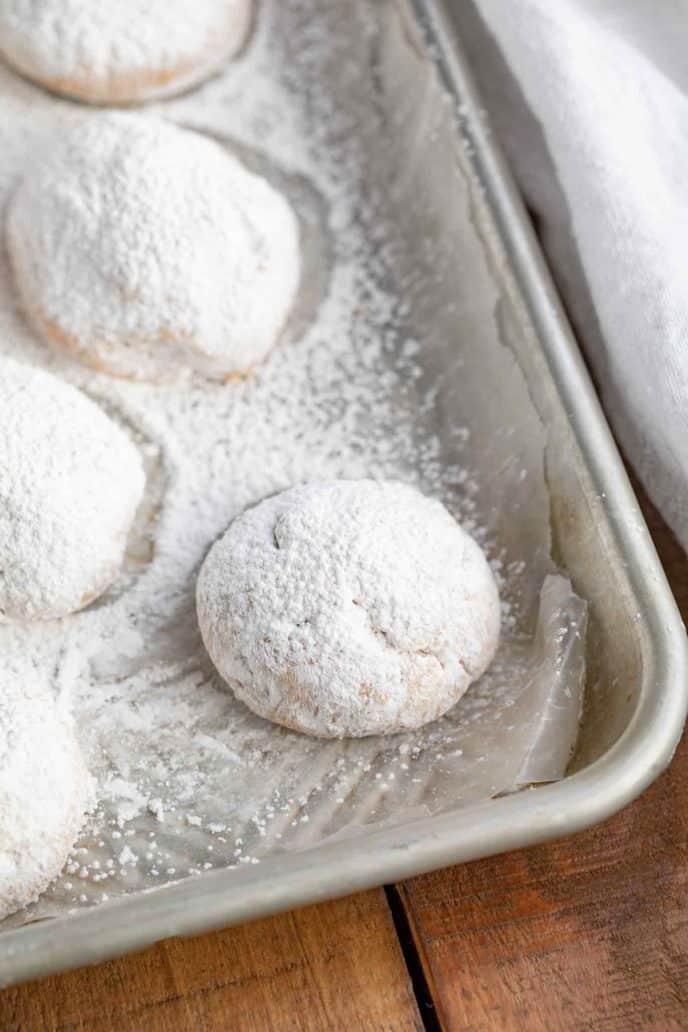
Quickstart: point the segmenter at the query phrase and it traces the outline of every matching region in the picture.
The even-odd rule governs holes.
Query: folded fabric
[[[688,162],[688,0],[473,0],[448,0],[490,114],[537,227],[621,447],[683,545],[688,550]]]

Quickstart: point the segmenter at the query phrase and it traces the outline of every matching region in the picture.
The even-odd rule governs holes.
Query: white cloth
[[[531,212],[622,448],[684,546],[688,550],[688,61],[688,0],[448,0],[488,109]]]

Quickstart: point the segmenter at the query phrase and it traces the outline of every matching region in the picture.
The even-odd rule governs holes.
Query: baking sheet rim
[[[252,867],[218,871],[70,915],[28,925],[3,935],[0,944],[0,986],[105,959],[173,935],[190,935],[408,877],[440,867],[530,845],[569,834],[604,820],[636,797],[667,767],[679,739],[688,707],[688,648],[682,622],[623,466],[510,175],[488,125],[466,62],[438,0],[403,0],[436,46],[435,57],[446,85],[461,102],[462,131],[470,133],[473,160],[535,326],[542,351],[602,503],[619,552],[623,558],[647,640],[639,702],[632,720],[614,746],[591,766],[559,782],[459,811],[409,822],[291,854],[269,858]]]

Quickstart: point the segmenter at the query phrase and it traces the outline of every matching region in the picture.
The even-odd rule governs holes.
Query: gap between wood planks
[[[429,980],[429,966],[421,957],[421,945],[417,940],[408,916],[407,909],[401,894],[402,890],[395,885],[386,885],[384,889],[404,961],[407,968],[421,1019],[426,1032],[442,1032],[442,1025],[436,1005],[436,997]]]
[[[635,802],[604,823],[572,837],[420,876],[394,887],[390,903],[423,1018],[427,1018],[426,998],[434,1003],[434,1026],[426,1022],[426,1028],[487,1032],[526,1029],[530,1032],[626,1032],[629,1028],[665,1032],[688,1029],[688,742],[685,736],[668,771]],[[688,558],[636,483],[635,487],[653,537],[684,618],[688,615]]]

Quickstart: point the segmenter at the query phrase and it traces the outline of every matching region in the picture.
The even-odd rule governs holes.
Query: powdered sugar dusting
[[[221,867],[252,863],[275,850],[305,848],[335,834],[355,834],[363,826],[482,800],[529,778],[524,758],[542,733],[540,716],[562,701],[560,683],[570,686],[574,729],[580,698],[583,607],[558,576],[540,612],[541,637],[535,633],[540,589],[552,571],[542,459],[544,437],[513,356],[500,342],[494,314],[497,297],[467,213],[458,255],[445,251],[442,235],[410,222],[415,194],[395,143],[406,122],[381,86],[387,6],[320,0],[266,1],[246,56],[197,93],[159,107],[157,114],[221,138],[285,191],[309,240],[301,283],[299,330],[280,343],[254,375],[242,383],[157,386],[108,379],[44,347],[19,315],[5,258],[0,254],[0,328],[4,350],[84,386],[153,448],[159,484],[152,557],[122,589],[60,625],[0,630],[2,653],[23,650],[51,685],[58,664],[62,686],[70,686],[80,733],[98,783],[99,805],[65,875],[31,913],[41,916]],[[197,573],[210,547],[245,508],[296,483],[341,478],[399,479],[442,501],[486,546],[506,604],[502,646],[489,672],[444,719],[404,737],[323,743],[270,725],[251,714],[220,682],[200,641],[193,600]],[[0,68],[2,107],[0,189],[4,202],[43,141],[89,113],[48,97]],[[490,373],[489,392],[477,406],[471,365],[475,351]],[[570,729],[557,739],[549,774],[560,772],[572,739]],[[499,390],[505,385],[525,424],[515,430]],[[489,433],[475,430],[494,403]],[[474,314],[482,332],[479,340],[467,332]],[[456,193],[463,198],[467,183],[458,175]]]
[[[98,369],[134,379],[170,380],[192,369],[219,379],[247,371],[262,361],[277,339],[292,306],[300,278],[299,228],[288,202],[261,177],[251,174],[233,155],[205,136],[178,128],[150,116],[117,113],[84,120],[52,140],[36,160],[11,202],[7,226],[10,253],[24,310],[44,337]]]
[[[253,6],[252,0],[196,0],[191,5],[185,0],[120,0],[116,3],[94,3],[90,0],[43,0],[39,5],[31,0],[6,0],[0,9],[0,47],[7,60],[26,75],[59,92],[103,103],[125,102],[178,92],[212,73],[219,63],[236,54],[243,43],[250,25]]]
[[[29,658],[3,654],[3,667],[0,671],[0,823],[3,829],[0,844],[0,918],[37,898],[61,869],[83,824],[84,812],[92,800],[92,785],[75,736],[73,723],[63,700],[54,701],[34,673]]]
[[[138,451],[125,433],[81,393],[48,373],[8,360],[0,360],[0,471],[0,619],[39,620],[63,616],[80,609],[102,593],[117,578],[122,567],[127,541],[144,489],[144,470]]]
[[[253,711],[288,727],[326,738],[383,734],[415,729],[445,713],[484,671],[496,652],[500,622],[498,594],[493,576],[481,552],[438,501],[427,498],[404,483],[342,480],[299,486],[268,499],[236,519],[224,537],[212,547],[198,578],[197,599],[200,630],[209,653],[220,673]]]

